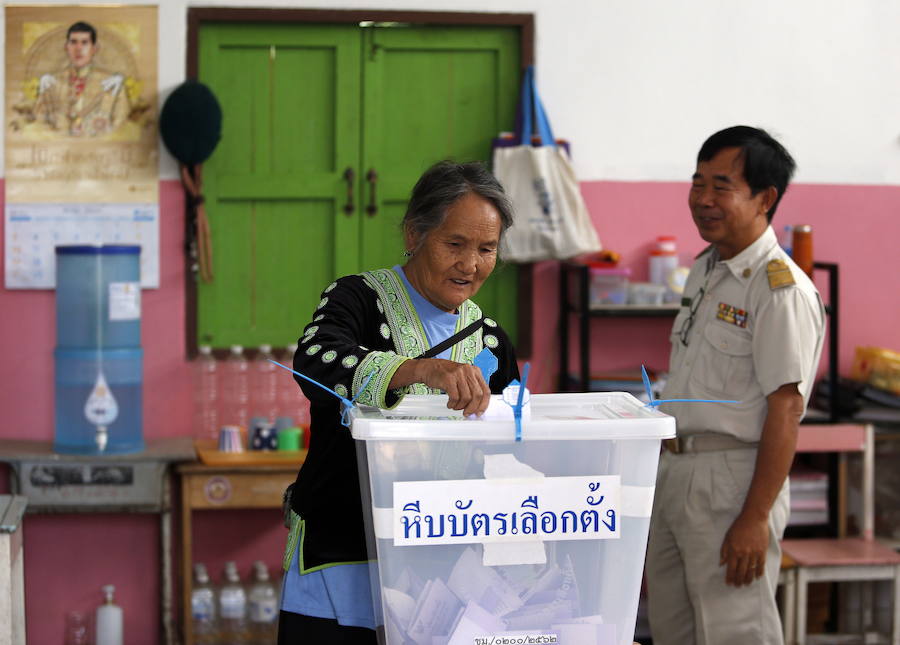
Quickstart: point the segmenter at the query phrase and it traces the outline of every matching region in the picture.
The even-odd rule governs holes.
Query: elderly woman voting
[[[501,238],[512,221],[511,206],[500,184],[481,164],[441,162],[427,170],[415,185],[402,225],[406,264],[339,278],[325,289],[311,322],[304,329],[294,360],[294,369],[333,389],[338,394],[367,405],[391,409],[406,393],[424,394],[447,393],[449,408],[478,416],[486,410],[492,393],[498,393],[519,375],[513,348],[503,329],[471,300],[495,267]],[[292,488],[290,503],[291,530],[285,554],[285,576],[279,625],[279,644],[316,643],[376,643],[376,637],[355,448],[349,430],[342,425],[340,401],[320,388],[297,379],[311,403],[311,436],[308,455]],[[473,361],[485,348],[497,358],[498,368],[487,383]]]

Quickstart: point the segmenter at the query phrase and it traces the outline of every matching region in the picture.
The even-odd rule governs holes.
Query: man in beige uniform
[[[740,125],[712,135],[701,147],[688,202],[700,236],[711,245],[698,256],[687,281],[681,308],[673,326],[670,374],[663,398],[735,399],[740,403],[671,403],[661,408],[676,418],[678,438],[668,443],[660,461],[647,558],[649,615],[654,645],[739,645],[782,644],[783,638],[774,597],[780,565],[780,540],[789,516],[787,476],[795,451],[798,424],[805,412],[822,347],[825,311],[813,283],[780,248],[769,224],[796,165],[788,152],[764,131]]]

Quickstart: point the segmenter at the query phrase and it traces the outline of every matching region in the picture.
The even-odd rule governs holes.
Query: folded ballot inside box
[[[530,415],[523,415],[519,441],[514,419],[492,416],[472,420],[446,408],[447,396],[408,396],[392,411],[361,407],[352,411],[352,431],[357,447],[370,557],[378,560],[371,577],[377,617],[387,645],[452,645],[509,642],[615,645],[632,643],[661,440],[675,436],[674,419],[624,393],[536,394],[530,398]]]

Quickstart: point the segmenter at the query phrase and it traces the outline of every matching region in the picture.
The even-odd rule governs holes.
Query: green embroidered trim
[[[392,333],[395,348],[399,354],[410,357],[419,356],[428,346],[427,337],[400,277],[392,269],[382,269],[362,274],[365,280],[379,296],[378,300],[382,303],[389,328]]]
[[[298,514],[291,510],[290,513],[290,528],[283,557],[282,568],[286,573],[290,569],[290,565],[292,561],[294,553],[298,544],[301,531],[302,522]]]
[[[358,396],[358,404],[387,408],[386,396],[391,378],[402,363],[410,359],[392,352],[373,351],[366,355],[354,373],[352,384],[352,391],[354,396]],[[367,378],[374,373],[365,390],[360,394],[360,389]]]
[[[300,550],[297,564],[301,575],[314,572],[335,566],[351,564],[367,564],[370,560],[336,562],[324,564],[314,567],[308,569],[304,568],[303,545],[305,530],[305,521],[300,518],[301,517],[291,510],[291,528],[288,539],[283,560],[283,570],[287,572],[290,568],[294,553],[299,546]]]
[[[477,331],[455,345],[451,353],[451,360],[462,363],[469,364],[473,364],[476,356],[483,348],[482,336],[483,332],[483,328],[479,328]],[[460,315],[454,332],[457,332],[480,318],[482,314],[479,306],[470,300],[465,300],[460,307]]]

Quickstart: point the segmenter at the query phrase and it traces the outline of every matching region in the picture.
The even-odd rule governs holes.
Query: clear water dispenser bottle
[[[140,246],[84,246],[56,247],[56,294],[57,343],[55,353],[55,451],[70,454],[117,454],[140,451],[144,446],[142,435],[142,350],[140,346]]]

